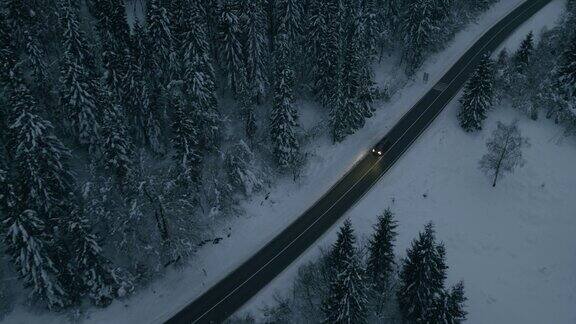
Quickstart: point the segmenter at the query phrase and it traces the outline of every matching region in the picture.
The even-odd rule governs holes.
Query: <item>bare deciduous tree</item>
[[[498,121],[497,128],[493,133],[491,138],[486,144],[488,151],[480,161],[480,168],[484,173],[493,178],[493,187],[495,187],[498,179],[507,172],[511,173],[515,168],[524,166],[525,161],[522,156],[522,148],[529,145],[528,140],[522,137],[516,120],[508,125]]]

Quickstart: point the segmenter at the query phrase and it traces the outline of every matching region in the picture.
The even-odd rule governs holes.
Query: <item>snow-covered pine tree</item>
[[[464,304],[467,299],[464,295],[464,287],[462,282],[460,282],[452,288],[451,291],[444,291],[437,296],[431,311],[431,317],[428,321],[428,323],[458,324],[462,323],[466,318],[467,313],[464,309]]]
[[[367,313],[366,309],[367,303],[366,290],[362,265],[357,256],[354,256],[352,259],[346,262],[346,266],[337,276],[336,281],[331,284],[330,289],[330,295],[324,306],[323,310],[325,315],[324,323],[344,323],[348,324],[355,323],[361,324],[366,322]]]
[[[576,94],[576,34],[570,41],[569,48],[564,51],[558,71],[559,79],[561,85],[565,90],[566,95],[570,98],[574,97]]]
[[[302,33],[302,25],[303,5],[302,1],[296,0],[279,0],[277,4],[278,8],[278,17],[280,21],[277,24],[279,29],[285,31],[287,35],[289,47],[293,50],[298,50],[296,46],[299,44]]]
[[[10,78],[10,72],[16,64],[17,58],[17,51],[13,37],[10,28],[8,24],[3,10],[0,10],[0,89],[8,85]]]
[[[67,168],[66,162],[69,157],[69,152],[59,139],[52,134],[52,125],[37,114],[38,107],[25,83],[17,77],[13,77],[10,88],[8,101],[11,109],[9,124],[7,150],[11,158],[10,167],[10,179],[13,195],[6,207],[7,218],[4,223],[7,233],[6,244],[17,271],[21,274],[26,285],[31,285],[33,294],[46,302],[51,309],[63,307],[69,303],[69,297],[60,276],[65,270],[60,256],[59,238],[54,236],[55,221],[66,214],[66,207],[71,186],[72,177]]]
[[[8,150],[15,164],[16,171],[20,176],[22,194],[18,196],[27,199],[26,209],[34,210],[41,215],[57,208],[60,203],[66,201],[67,194],[70,190],[72,178],[65,163],[70,154],[68,150],[60,140],[52,134],[52,125],[47,121],[38,115],[39,108],[23,81],[15,78],[12,85],[9,100],[13,113],[14,119],[9,121],[9,137]]]
[[[130,64],[130,55],[129,51],[130,35],[130,31],[126,17],[126,9],[124,1],[92,0],[87,2],[90,10],[96,19],[96,30],[98,31],[102,53],[102,59],[106,72],[105,78],[111,89],[121,97],[125,97],[125,82],[127,70]]]
[[[202,162],[202,152],[200,141],[200,131],[195,114],[186,109],[184,103],[178,102],[175,112],[172,128],[172,145],[174,149],[174,153],[173,158],[176,163],[178,176],[180,180],[187,184],[197,184],[200,180],[200,169]]]
[[[369,242],[368,250],[369,254],[367,264],[367,274],[372,282],[374,288],[378,293],[383,294],[388,286],[395,268],[394,244],[397,234],[396,229],[398,224],[394,219],[394,215],[390,209],[386,209],[378,218],[378,222],[374,227],[374,233]]]
[[[450,293],[448,297],[447,309],[448,309],[447,313],[450,321],[447,323],[452,323],[457,324],[463,322],[466,318],[467,313],[464,309],[465,305],[464,305],[467,299],[465,295],[464,288],[464,283],[461,281],[454,285],[451,289]]]
[[[326,14],[323,3],[320,1],[315,1],[310,3],[307,9],[307,14],[305,22],[303,46],[307,49],[307,55],[302,57],[304,70],[302,71],[304,79],[307,83],[306,88],[308,88],[315,91],[316,71],[319,71],[320,66],[321,44],[327,33],[326,27]]]
[[[242,65],[243,51],[241,40],[240,20],[238,15],[239,8],[238,4],[233,1],[228,1],[222,5],[219,23],[219,47],[218,51],[220,55],[220,62],[223,67],[227,87],[228,87],[235,96],[237,93],[237,85],[239,77],[240,69]]]
[[[458,114],[458,118],[461,126],[467,132],[477,131],[482,129],[482,124],[486,117],[487,112],[492,106],[494,95],[494,86],[495,74],[492,60],[487,53],[481,59],[478,65],[470,78],[466,84],[463,95],[460,100],[460,110]]]
[[[163,92],[160,85],[156,81],[146,78],[143,84],[142,93],[142,103],[144,115],[144,123],[146,140],[151,150],[155,153],[161,155],[165,153],[165,148],[163,127],[162,127],[164,119],[163,108],[164,108],[162,98]]]
[[[125,185],[129,182],[133,167],[133,149],[129,134],[127,127],[127,122],[123,108],[116,100],[107,86],[103,86],[100,97],[104,98],[102,129],[102,138],[101,149],[104,167],[112,173],[121,186]]]
[[[350,221],[346,220],[340,229],[337,240],[333,246],[329,257],[332,268],[333,274],[328,295],[323,304],[322,309],[325,316],[324,323],[366,323],[366,287],[364,281],[364,270],[360,261],[357,255],[355,244],[356,239]]]
[[[332,108],[335,104],[338,94],[338,85],[340,81],[341,38],[341,25],[342,7],[339,0],[319,0],[312,23],[314,41],[316,46],[314,63],[312,68],[314,79],[314,92],[320,103],[327,108]]]
[[[519,49],[515,54],[514,58],[514,62],[516,69],[518,73],[524,73],[528,67],[530,63],[532,54],[533,54],[535,45],[534,44],[534,35],[531,31],[525,38],[522,42]]]
[[[7,24],[10,28],[13,35],[13,39],[16,45],[18,55],[24,54],[27,66],[32,72],[32,76],[36,84],[42,84],[45,88],[48,84],[47,79],[46,53],[41,44],[40,38],[42,33],[42,29],[47,25],[39,22],[39,18],[37,10],[39,4],[33,4],[32,2],[23,0],[7,0],[2,4],[6,11]]]
[[[231,185],[237,190],[241,191],[245,196],[249,196],[253,193],[261,189],[263,185],[262,181],[254,171],[254,164],[253,166],[254,155],[247,144],[241,140],[230,149],[227,153],[225,162],[227,175]]]
[[[35,211],[19,204],[21,202],[14,202],[5,213],[6,217],[2,222],[5,232],[3,241],[6,251],[11,258],[18,274],[22,279],[25,285],[31,287],[31,296],[40,300],[52,310],[57,310],[69,305],[70,300],[59,277],[60,272],[50,256],[53,249],[54,239],[48,232],[46,222]]]
[[[403,260],[402,269],[400,273],[400,286],[397,294],[400,310],[404,319],[409,322],[415,322],[432,323],[433,309],[436,299],[443,292],[447,267],[445,263],[445,251],[443,246],[435,242],[435,234],[433,226],[430,222],[425,228],[425,231],[420,233],[418,239],[414,240],[407,252],[407,257]]]
[[[432,0],[434,8],[435,8],[434,15],[434,20],[440,22],[440,21],[444,21],[449,17],[451,13],[452,7],[454,4],[454,0]]]
[[[171,17],[168,9],[169,3],[161,0],[150,0],[146,7],[146,23],[147,36],[146,34],[148,48],[146,49],[150,54],[151,61],[153,68],[153,78],[159,78],[161,81],[159,85],[163,88],[167,86],[172,79],[172,75],[177,66],[177,59],[176,52],[174,48],[174,43]]]
[[[74,272],[75,279],[79,284],[74,290],[85,292],[93,303],[98,306],[106,306],[110,304],[112,300],[118,296],[118,291],[122,285],[121,280],[116,274],[111,264],[102,254],[102,249],[98,237],[94,234],[88,221],[79,211],[75,211],[68,217],[66,232],[68,236],[67,240],[69,248],[73,256]]]
[[[90,55],[85,36],[79,25],[78,16],[78,7],[70,0],[60,0],[59,3],[61,13],[60,17],[62,26],[64,31],[63,38],[64,50],[61,75],[61,97],[66,109],[65,114],[70,117],[71,121],[69,127],[70,132],[75,135],[78,142],[91,148],[98,142],[99,123],[96,114],[96,81],[91,79],[90,71],[88,71],[87,60]]]
[[[265,66],[266,58],[265,28],[263,5],[261,0],[255,1],[247,1],[243,7],[243,27],[246,37],[244,47],[243,45],[248,84],[253,84],[256,91],[256,97],[259,101],[263,100],[267,90],[267,82]],[[241,72],[237,72],[240,77]]]
[[[403,9],[404,3],[400,0],[374,0],[374,7],[376,8],[375,19],[377,26],[375,35],[376,39],[375,41],[378,47],[380,53],[379,54],[380,59],[382,58],[385,47],[395,43],[395,41],[400,37],[399,33],[401,29],[401,20],[404,7]]]
[[[288,50],[286,33],[280,33],[276,42],[276,51],[275,55],[277,72],[275,83],[273,107],[271,112],[270,131],[274,157],[278,165],[282,168],[287,168],[293,165],[299,153],[299,143],[297,138],[295,129],[298,125],[297,121],[298,117],[297,112],[294,107],[293,89],[294,85],[294,72],[287,64]]]
[[[365,119],[371,117],[373,113],[372,104],[372,83],[369,67],[367,66],[369,54],[361,45],[360,28],[360,18],[357,13],[353,8],[349,14],[351,16],[346,35],[346,48],[342,66],[339,95],[340,97],[331,108],[331,118],[333,137],[333,142],[340,142],[348,135],[352,134],[357,130],[363,127],[365,123]]]
[[[435,34],[439,27],[436,13],[437,9],[435,0],[415,0],[406,5],[403,15],[403,20],[401,24],[403,33],[404,47],[402,57],[406,65],[406,69],[408,73],[414,73],[423,61],[424,55],[431,45],[434,39]]]
[[[196,122],[199,128],[198,133],[198,141],[203,150],[210,151],[218,147],[221,131],[221,118],[218,108],[216,89],[215,73],[210,52],[210,46],[208,42],[207,27],[202,8],[199,3],[193,3],[183,22],[185,27],[183,33],[180,37],[181,41],[183,61],[183,92],[189,103],[190,107],[194,112],[195,118],[199,118]]]
[[[331,270],[333,270],[331,277],[331,281],[336,278],[336,274],[345,268],[346,265],[345,262],[353,257],[354,248],[356,240],[350,219],[346,219],[343,224],[340,228],[338,233],[336,242],[332,245],[327,261]]]
[[[241,67],[240,78],[238,85],[238,99],[239,101],[242,119],[244,123],[244,128],[245,134],[248,139],[252,140],[256,134],[257,128],[255,115],[256,95],[255,87],[246,79],[246,71],[244,67]]]
[[[149,82],[149,72],[153,69],[150,54],[147,50],[146,32],[143,26],[136,20],[133,29],[133,33],[130,52],[130,59],[128,68],[126,72],[124,88],[125,97],[122,101],[127,111],[127,116],[132,127],[131,132],[136,140],[142,143],[147,143],[157,153],[161,152],[160,147],[152,147],[150,143],[159,142],[153,139],[158,137],[160,128],[158,120],[154,119],[156,124],[149,130],[146,126],[148,117],[152,108],[154,107],[150,107],[150,96],[151,86]]]
[[[88,8],[97,21],[97,30],[101,33],[105,31],[112,34],[116,41],[123,43],[126,47],[130,40],[130,30],[126,15],[126,4],[122,1],[98,0],[88,0]]]

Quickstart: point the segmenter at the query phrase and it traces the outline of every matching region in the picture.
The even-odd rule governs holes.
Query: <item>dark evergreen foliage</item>
[[[572,39],[570,43],[568,48],[563,52],[561,63],[558,71],[560,82],[569,97],[573,97],[576,93],[576,34]]]
[[[353,232],[350,221],[346,220],[339,232],[337,242],[333,245],[330,257],[330,263],[333,268],[334,275],[330,285],[329,294],[323,305],[323,311],[325,316],[324,323],[357,323],[361,324],[366,322],[366,287],[364,281],[364,271],[361,263],[357,255],[355,244],[356,239]]]
[[[519,49],[515,54],[514,61],[517,71],[521,73],[525,71],[530,63],[531,57],[533,53],[534,49],[534,37],[533,32],[530,32],[522,42]]]
[[[78,7],[70,0],[60,0],[61,18],[61,22],[64,32],[63,36],[64,56],[62,64],[61,81],[61,90],[62,102],[65,107],[64,115],[71,117],[71,121],[68,126],[70,131],[77,139],[80,144],[85,145],[91,148],[98,142],[99,132],[99,124],[96,109],[97,81],[93,79],[93,75],[90,71],[91,53],[84,34],[80,29],[80,24],[78,18]]]
[[[200,144],[200,139],[199,128],[197,124],[197,119],[194,111],[186,110],[184,103],[178,103],[175,114],[174,122],[172,126],[173,132],[172,144],[175,152],[173,157],[175,161],[180,178],[188,183],[197,183],[200,179],[200,168],[202,161],[202,156]]]
[[[443,293],[447,267],[445,263],[445,251],[443,245],[437,243],[435,237],[434,226],[430,223],[425,226],[425,231],[420,233],[418,238],[412,242],[411,246],[408,250],[406,259],[403,260],[402,267],[400,274],[400,285],[397,296],[401,312],[405,320],[412,322],[421,322],[428,323],[432,322],[434,305],[437,300]]]
[[[378,222],[374,227],[374,233],[369,242],[368,248],[367,273],[376,290],[381,294],[387,289],[395,269],[394,245],[397,234],[396,230],[397,224],[390,209],[386,209],[378,218]]]
[[[494,81],[495,79],[493,63],[488,54],[484,55],[470,78],[466,83],[463,95],[460,100],[460,110],[458,114],[458,118],[461,126],[466,132],[481,130],[483,121],[487,118],[487,112],[492,106],[494,94]]]
[[[243,11],[243,28],[245,35],[245,41],[243,46],[245,61],[246,78],[248,83],[254,85],[255,94],[259,100],[263,100],[268,87],[268,83],[265,66],[267,61],[267,56],[265,38],[265,27],[263,7],[263,3],[260,1],[248,1],[244,4]],[[238,75],[242,78],[243,68],[241,65]],[[243,81],[240,78],[239,82]]]
[[[221,9],[219,25],[219,45],[218,50],[220,57],[220,61],[223,67],[227,87],[231,90],[233,94],[237,94],[236,86],[239,80],[240,70],[243,64],[242,55],[243,49],[241,41],[241,32],[238,6],[231,1],[224,4]],[[252,68],[257,68],[258,62],[254,61]],[[258,48],[251,48],[251,54],[258,50]],[[251,56],[255,59],[257,57]],[[257,22],[252,23],[257,24]]]
[[[287,64],[288,51],[286,34],[281,33],[277,40],[276,65],[277,70],[273,104],[270,123],[270,132],[274,157],[278,165],[282,168],[287,168],[292,166],[299,154],[299,143],[297,138],[296,131],[298,117],[297,112],[294,108],[294,99],[293,95],[294,81],[294,72]]]
[[[296,100],[313,96],[327,109],[323,123],[337,143],[364,126],[381,91],[375,89],[371,68],[376,56],[395,52],[402,29],[410,20],[406,3],[398,0],[326,0],[310,1],[288,0],[203,0],[149,0],[128,24],[128,2],[107,0],[4,0],[0,5],[0,209],[4,245],[15,269],[34,296],[53,309],[81,304],[85,298],[102,307],[124,294],[132,278],[141,285],[197,249],[197,240],[216,217],[238,214],[237,200],[261,189],[267,181],[268,160],[255,162],[255,156],[270,153],[279,170],[292,172],[296,180],[307,155],[300,146],[316,134],[299,128]],[[340,255],[331,256],[338,270],[330,273],[330,298],[318,298],[317,311],[326,310],[327,321],[360,323],[368,320],[371,305],[366,304],[369,287],[364,287],[364,276],[381,288],[391,275],[393,226],[381,224],[389,233],[375,235],[367,273],[353,243],[340,242]],[[418,0],[419,6],[432,16],[422,24],[414,23],[405,55],[421,59],[441,41],[433,39],[455,6],[448,0]],[[265,128],[268,140],[260,138],[259,126]],[[269,125],[262,125],[261,116],[269,116]],[[446,293],[445,304],[453,303]]]

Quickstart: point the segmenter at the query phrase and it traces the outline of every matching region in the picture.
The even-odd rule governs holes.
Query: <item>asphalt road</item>
[[[391,130],[387,135],[393,143],[381,157],[376,157],[369,153],[359,162],[315,204],[281,233],[243,264],[206,292],[168,320],[167,323],[220,323],[230,316],[261,289],[270,282],[302,254],[368,192],[393,165],[433,121],[458,92],[474,69],[482,55],[493,51],[519,26],[552,0],[528,0],[489,30],[462,56],[431,90],[423,96],[420,100]]]

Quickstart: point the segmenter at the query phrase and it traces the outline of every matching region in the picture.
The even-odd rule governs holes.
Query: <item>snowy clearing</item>
[[[457,102],[453,102],[417,143],[363,200],[348,214],[359,236],[370,235],[377,215],[388,206],[393,209],[399,224],[398,231],[397,254],[402,256],[412,240],[428,221],[435,222],[439,240],[446,242],[450,281],[464,280],[468,298],[469,323],[576,323],[576,311],[573,306],[576,301],[576,238],[573,234],[576,229],[576,202],[572,198],[576,184],[576,175],[572,170],[576,157],[576,140],[563,137],[561,129],[549,121],[532,121],[508,107],[499,107],[490,113],[485,130],[478,134],[468,135],[461,130],[456,119]],[[478,168],[478,161],[485,152],[485,143],[498,120],[508,123],[518,118],[522,136],[528,137],[531,145],[523,154],[528,163],[521,169],[505,178],[493,190],[490,180]],[[285,293],[295,275],[299,265],[318,257],[319,249],[315,247],[294,264],[247,305],[242,309],[256,314],[277,293]],[[335,228],[321,239],[318,246],[327,246],[335,240],[336,232]]]

